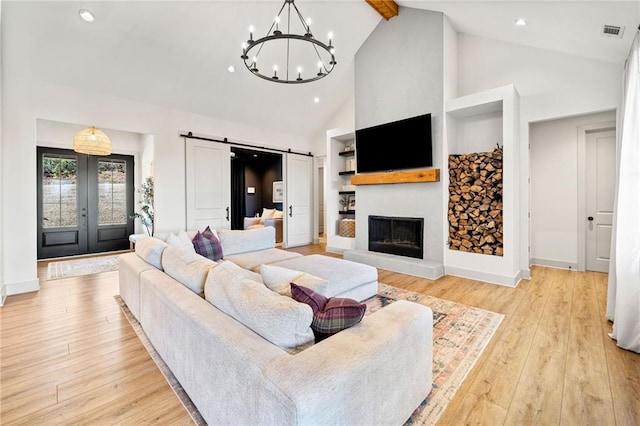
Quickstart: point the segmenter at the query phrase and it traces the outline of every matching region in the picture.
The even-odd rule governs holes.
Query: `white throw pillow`
[[[263,208],[263,212],[261,216],[261,218],[265,219],[268,218],[273,218],[274,212],[275,214],[275,209],[271,209]]]
[[[281,295],[291,297],[291,291],[290,284],[293,282],[297,284],[311,289],[319,294],[323,294],[329,281],[305,272],[267,264],[260,265],[260,271],[264,285],[271,290]]]
[[[205,285],[205,299],[223,312],[232,317],[267,340],[287,350],[294,350],[314,342],[314,335],[310,326],[313,319],[313,312],[309,306],[271,291],[262,284],[248,279],[237,273],[238,266],[226,260],[218,266],[210,270]]]
[[[173,233],[170,233],[166,240],[167,244],[195,253],[195,249],[191,240],[188,235],[185,231],[182,231],[177,235]]]
[[[279,210],[275,210],[273,217],[274,219],[283,218],[283,211]]]

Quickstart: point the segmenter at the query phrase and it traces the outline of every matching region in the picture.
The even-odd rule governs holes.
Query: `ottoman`
[[[377,269],[372,266],[338,258],[316,254],[303,256],[276,262],[269,264],[295,270],[305,272],[322,278],[328,281],[326,291],[323,295],[327,297],[344,297],[362,301],[375,295],[378,290]]]

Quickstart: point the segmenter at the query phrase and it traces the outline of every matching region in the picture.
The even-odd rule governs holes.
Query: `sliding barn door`
[[[186,139],[185,145],[186,177],[186,230],[202,230],[208,225],[215,229],[229,229],[231,213],[230,208],[231,204],[230,191],[230,145],[222,143]]]
[[[312,240],[313,204],[312,188],[313,166],[313,157],[288,153],[286,156],[286,195],[285,202],[287,219],[286,222],[286,246],[290,247],[310,244]]]

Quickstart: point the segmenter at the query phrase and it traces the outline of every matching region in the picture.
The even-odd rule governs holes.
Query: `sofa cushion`
[[[332,297],[367,283],[375,283],[373,294],[366,297],[372,296],[377,288],[377,269],[372,266],[347,260],[319,254],[314,254],[272,263],[275,265],[296,270],[304,271],[327,280],[328,282],[327,289],[322,294],[328,297]]]
[[[259,273],[262,264],[268,264],[294,258],[303,257],[300,253],[286,251],[276,248],[270,248],[261,250],[231,255],[227,255],[225,251],[225,260],[229,260],[246,269],[252,270]]]
[[[210,271],[205,284],[205,298],[214,306],[243,324],[264,338],[286,350],[299,350],[314,342],[314,334],[310,327],[313,317],[312,309],[307,305],[273,292],[262,284],[246,278],[238,272],[239,267],[231,262],[225,261]]]
[[[218,265],[216,262],[190,251],[177,247],[171,246],[164,250],[162,257],[162,263],[165,273],[173,278],[194,292],[202,297],[204,296],[204,284],[210,269]]]
[[[225,256],[248,252],[274,248],[275,246],[275,229],[271,227],[260,227],[255,229],[243,230],[229,230],[223,229],[219,230],[218,234]]]
[[[169,245],[185,249],[193,253],[196,252],[191,238],[189,236],[185,231],[180,231],[177,235],[171,232],[166,239],[166,241]]]
[[[222,259],[223,255],[222,247],[219,240],[211,233],[206,235],[198,231],[196,235],[193,239],[193,243],[195,250],[198,254],[214,261]]]
[[[326,298],[319,294],[308,288],[291,283],[291,292],[294,299],[300,302],[308,304],[311,308],[313,312],[313,320],[311,326],[314,332],[317,342],[325,338],[354,325],[361,321],[366,310],[366,304],[360,303],[355,300],[346,298]]]
[[[135,253],[141,258],[158,269],[163,270],[162,262],[161,261],[163,252],[168,246],[168,244],[158,238],[146,236],[138,239],[135,246]]]
[[[260,265],[260,273],[264,284],[271,290],[277,293],[285,296],[292,297],[291,292],[291,283],[294,282],[299,285],[309,288],[321,294],[326,287],[327,281],[319,277],[304,272],[266,264]]]

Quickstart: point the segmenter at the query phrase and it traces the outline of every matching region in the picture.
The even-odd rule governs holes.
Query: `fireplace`
[[[393,217],[377,216],[369,216],[368,221],[368,233],[369,237],[368,246],[369,251],[385,253],[422,259],[423,257],[423,233],[424,219],[420,218]]]

